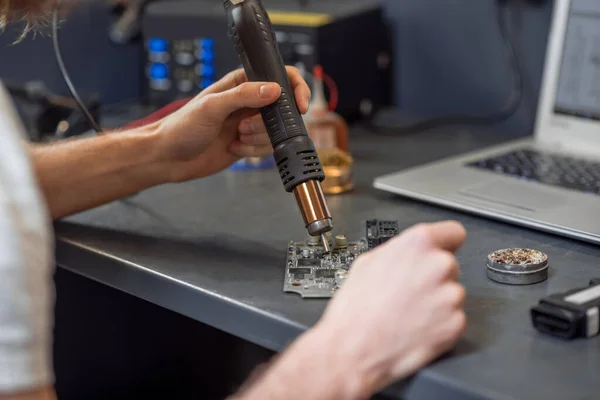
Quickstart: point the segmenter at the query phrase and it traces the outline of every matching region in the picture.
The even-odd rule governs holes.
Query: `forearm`
[[[155,124],[129,131],[112,133],[90,138],[71,140],[48,145],[34,145],[30,147],[30,153],[37,177],[53,218],[56,219],[98,206],[140,191],[152,186],[166,182],[165,171],[156,160],[154,148],[155,138]]]
[[[56,400],[56,396],[53,387],[47,387],[37,390],[20,393],[12,394],[4,394],[0,393],[0,400]]]
[[[375,390],[374,382],[367,376],[361,374],[354,361],[340,348],[336,346],[336,336],[324,330],[317,328],[302,336],[287,349],[261,376],[241,390],[232,400],[274,400],[278,399],[295,400],[331,400],[335,399],[354,400],[361,400],[370,398]]]

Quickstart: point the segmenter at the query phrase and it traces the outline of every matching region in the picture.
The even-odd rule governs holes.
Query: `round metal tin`
[[[487,266],[486,270],[488,278],[496,282],[512,285],[527,285],[539,283],[548,279],[548,255],[537,250],[521,248],[510,248],[496,251],[488,255],[487,260]]]

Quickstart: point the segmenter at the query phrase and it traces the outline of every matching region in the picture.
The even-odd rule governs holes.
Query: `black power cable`
[[[58,25],[59,13],[62,0],[56,0],[56,5],[53,12],[52,26],[53,46],[55,55],[59,69],[68,88],[79,109],[86,118],[92,127],[97,133],[101,133],[103,131],[96,122],[89,110],[81,99],[70,78],[64,63],[59,43],[58,30]]]
[[[372,121],[368,122],[368,128],[377,132],[386,133],[400,133],[404,134],[427,130],[439,127],[453,125],[491,125],[500,123],[505,121],[511,117],[519,110],[524,97],[524,84],[523,71],[519,62],[512,36],[509,31],[509,29],[501,2],[496,0],[496,13],[499,30],[501,34],[509,63],[512,71],[514,86],[509,99],[503,109],[490,115],[473,116],[465,115],[452,115],[444,116],[423,120],[412,124],[404,125],[392,125],[388,126],[378,124]]]

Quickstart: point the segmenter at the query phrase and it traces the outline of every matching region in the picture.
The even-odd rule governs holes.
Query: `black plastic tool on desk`
[[[321,236],[324,247],[329,248],[324,234],[332,230],[332,219],[320,183],[326,178],[313,143],[309,137],[303,120],[296,103],[293,90],[281,55],[278,48],[276,37],[267,12],[260,0],[226,0],[224,4],[228,17],[229,33],[250,81],[277,82],[281,87],[281,95],[277,102],[260,110],[274,150],[274,155],[281,178],[286,191],[294,193],[303,217],[308,233],[313,236]]]
[[[538,305],[531,309],[531,316],[534,327],[541,332],[564,339],[589,338],[598,335],[600,331],[600,279],[592,279],[588,287],[570,290],[564,293],[552,295],[541,300]]]

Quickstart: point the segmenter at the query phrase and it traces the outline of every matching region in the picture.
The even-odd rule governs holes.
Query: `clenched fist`
[[[453,347],[465,328],[466,318],[462,308],[466,290],[457,282],[459,275],[459,268],[454,252],[462,245],[466,235],[464,228],[456,222],[444,222],[436,224],[415,226],[384,245],[358,259],[352,268],[349,278],[331,303],[317,329],[324,333],[324,337],[336,337],[336,350],[345,359],[349,358],[359,374],[368,380],[369,386],[377,390],[396,380],[407,377]]]
[[[264,374],[249,384],[233,398],[247,400],[335,400],[339,399],[360,400],[371,398],[373,394],[394,381],[408,377],[453,347],[465,329],[466,319],[463,309],[465,290],[457,283],[459,268],[453,253],[464,243],[466,234],[464,228],[455,222],[419,225],[407,230],[403,234],[359,258],[355,263],[343,287],[337,294],[316,326],[296,340]]]

